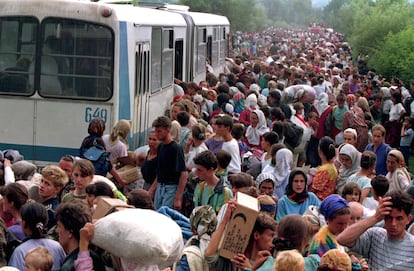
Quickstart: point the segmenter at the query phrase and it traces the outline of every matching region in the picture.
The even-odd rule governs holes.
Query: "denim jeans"
[[[154,205],[155,209],[158,209],[163,206],[167,206],[173,209],[174,207],[174,202],[176,195],[178,185],[166,185],[158,184],[157,186],[155,195],[154,200]]]

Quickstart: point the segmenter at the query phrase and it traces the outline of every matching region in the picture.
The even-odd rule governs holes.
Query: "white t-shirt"
[[[239,148],[238,143],[233,137],[232,140],[228,141],[224,141],[223,144],[222,149],[228,152],[231,156],[231,161],[227,169],[229,171],[227,172],[237,173],[241,172],[241,160]]]
[[[402,104],[400,103],[396,104],[393,104],[391,107],[389,115],[389,119],[390,121],[399,120],[401,115],[401,112],[405,110]]]
[[[102,137],[102,141],[103,140],[105,144],[105,148],[107,152],[111,152],[110,153],[109,159],[112,161],[117,158],[120,157],[124,157],[128,155],[127,150],[127,148],[125,144],[118,140],[112,147],[110,144],[109,139],[110,135],[105,135],[103,136]]]

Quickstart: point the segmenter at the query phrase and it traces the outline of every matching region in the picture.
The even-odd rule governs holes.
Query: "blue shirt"
[[[386,162],[388,154],[391,149],[391,147],[387,144],[383,143],[378,147],[376,151],[374,151],[374,144],[370,143],[372,144],[367,145],[366,149],[365,150],[371,151],[375,153],[377,158],[376,163],[376,175],[386,175],[388,171],[386,167]]]
[[[278,222],[285,216],[291,214],[296,214],[303,215],[303,213],[307,210],[310,205],[316,206],[320,206],[321,202],[320,201],[314,193],[310,192],[308,192],[308,198],[302,203],[298,203],[291,200],[285,195],[278,201],[278,205],[276,219]]]
[[[410,128],[406,130],[407,135],[406,136],[402,136],[400,140],[400,146],[411,146],[412,141],[414,137],[414,131]]]

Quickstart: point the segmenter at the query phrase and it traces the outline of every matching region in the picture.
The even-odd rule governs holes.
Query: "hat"
[[[276,181],[276,180],[274,175],[270,173],[262,173],[258,175],[256,179],[257,188],[259,189],[260,184],[265,181],[268,180],[272,181],[274,185]]]
[[[322,256],[321,261],[319,266],[326,266],[332,269],[334,269],[340,271],[351,271],[352,269],[352,265],[351,260],[348,254],[338,249],[330,249]]]

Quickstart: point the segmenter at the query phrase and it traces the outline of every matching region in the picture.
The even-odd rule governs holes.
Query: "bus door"
[[[182,81],[185,79],[183,77],[184,57],[183,45],[184,46],[183,40],[178,40],[176,41],[175,42],[175,65],[174,78],[176,78]]]
[[[135,49],[135,86],[134,97],[133,118],[134,122],[132,127],[133,131],[133,147],[142,146],[147,143],[147,138],[146,127],[150,127],[148,116],[149,114],[149,101],[150,97],[149,93],[150,63],[150,46],[149,42],[141,42],[136,44]]]
[[[207,43],[207,60],[210,65],[212,65],[212,36],[208,36]]]

